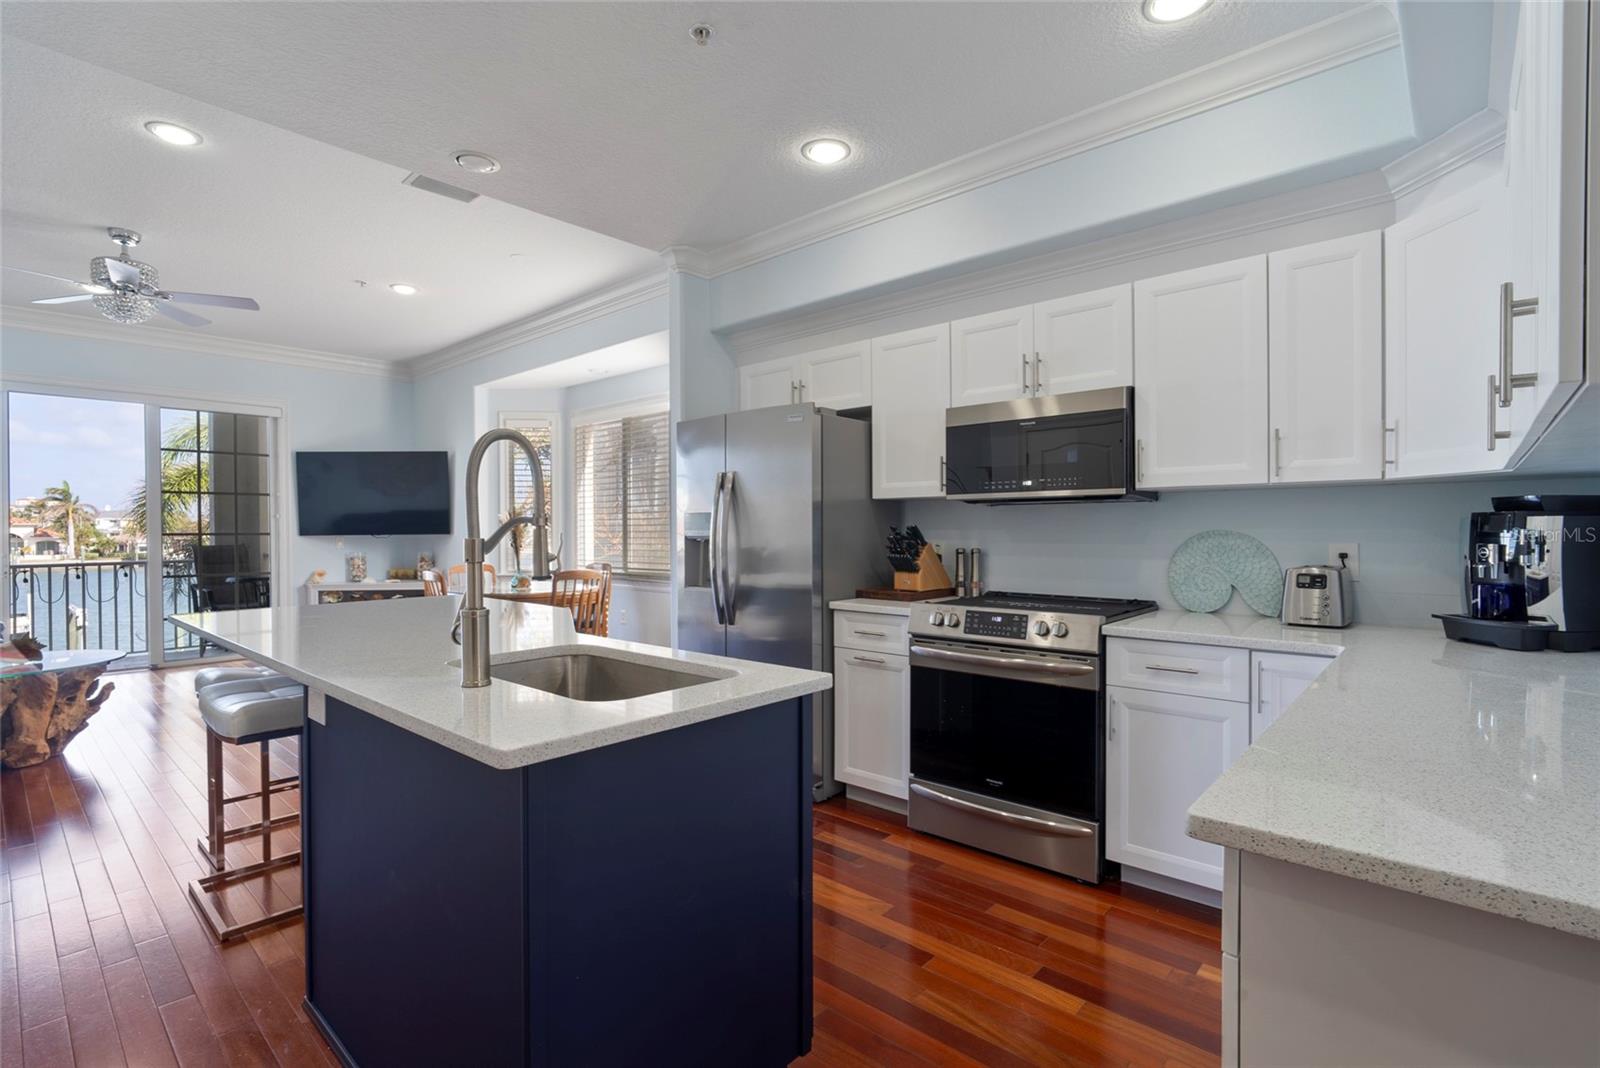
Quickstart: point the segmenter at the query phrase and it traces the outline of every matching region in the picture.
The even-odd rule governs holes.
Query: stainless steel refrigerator
[[[683,649],[823,671],[832,671],[832,600],[854,596],[857,588],[887,584],[891,574],[880,545],[899,507],[872,501],[870,423],[804,404],[739,412],[676,424],[677,643]],[[839,791],[833,775],[833,703],[831,691],[812,701],[814,792],[819,800]]]

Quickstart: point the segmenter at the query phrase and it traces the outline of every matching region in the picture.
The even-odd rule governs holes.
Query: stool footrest
[[[299,788],[299,780],[297,775],[283,778],[271,780],[268,791],[269,796]],[[221,802],[225,805],[254,800],[258,800],[261,796],[261,791],[257,790],[230,796],[225,796]]]
[[[231,923],[222,914],[215,900],[217,893],[231,886],[268,875],[275,871],[299,865],[301,854],[297,851],[268,861],[199,878],[189,883],[189,894],[215,937],[220,941],[227,941],[266,927],[300,916],[303,912],[303,905],[295,905],[240,923]]]
[[[299,825],[299,814],[287,814],[275,817],[264,827],[259,822],[240,827],[223,829],[220,838],[221,844],[225,846],[234,841],[249,838],[259,838],[265,833]],[[208,839],[203,836],[196,840],[196,845],[202,857],[213,870],[220,872],[225,870],[224,858],[212,853]]]

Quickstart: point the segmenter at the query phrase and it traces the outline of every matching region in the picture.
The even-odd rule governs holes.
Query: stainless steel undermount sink
[[[699,673],[679,669],[675,661],[662,661],[660,666],[586,652],[574,652],[491,662],[489,674],[493,678],[540,690],[578,701],[599,702],[622,700],[681,689],[725,678],[725,674]]]

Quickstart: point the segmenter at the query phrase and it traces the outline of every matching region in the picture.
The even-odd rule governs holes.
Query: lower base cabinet
[[[838,781],[901,799],[908,797],[909,753],[909,664],[907,655],[861,651],[838,646],[834,656],[835,774]]]
[[[1248,748],[1250,727],[1249,703],[1112,686],[1107,688],[1107,836],[1107,859],[1219,891],[1223,882],[1223,848],[1186,835],[1186,809]]]

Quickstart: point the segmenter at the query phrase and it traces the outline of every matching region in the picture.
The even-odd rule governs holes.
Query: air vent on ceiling
[[[402,180],[402,184],[407,184],[419,189],[465,203],[469,203],[477,198],[480,194],[426,176],[419,173],[412,173]]]

